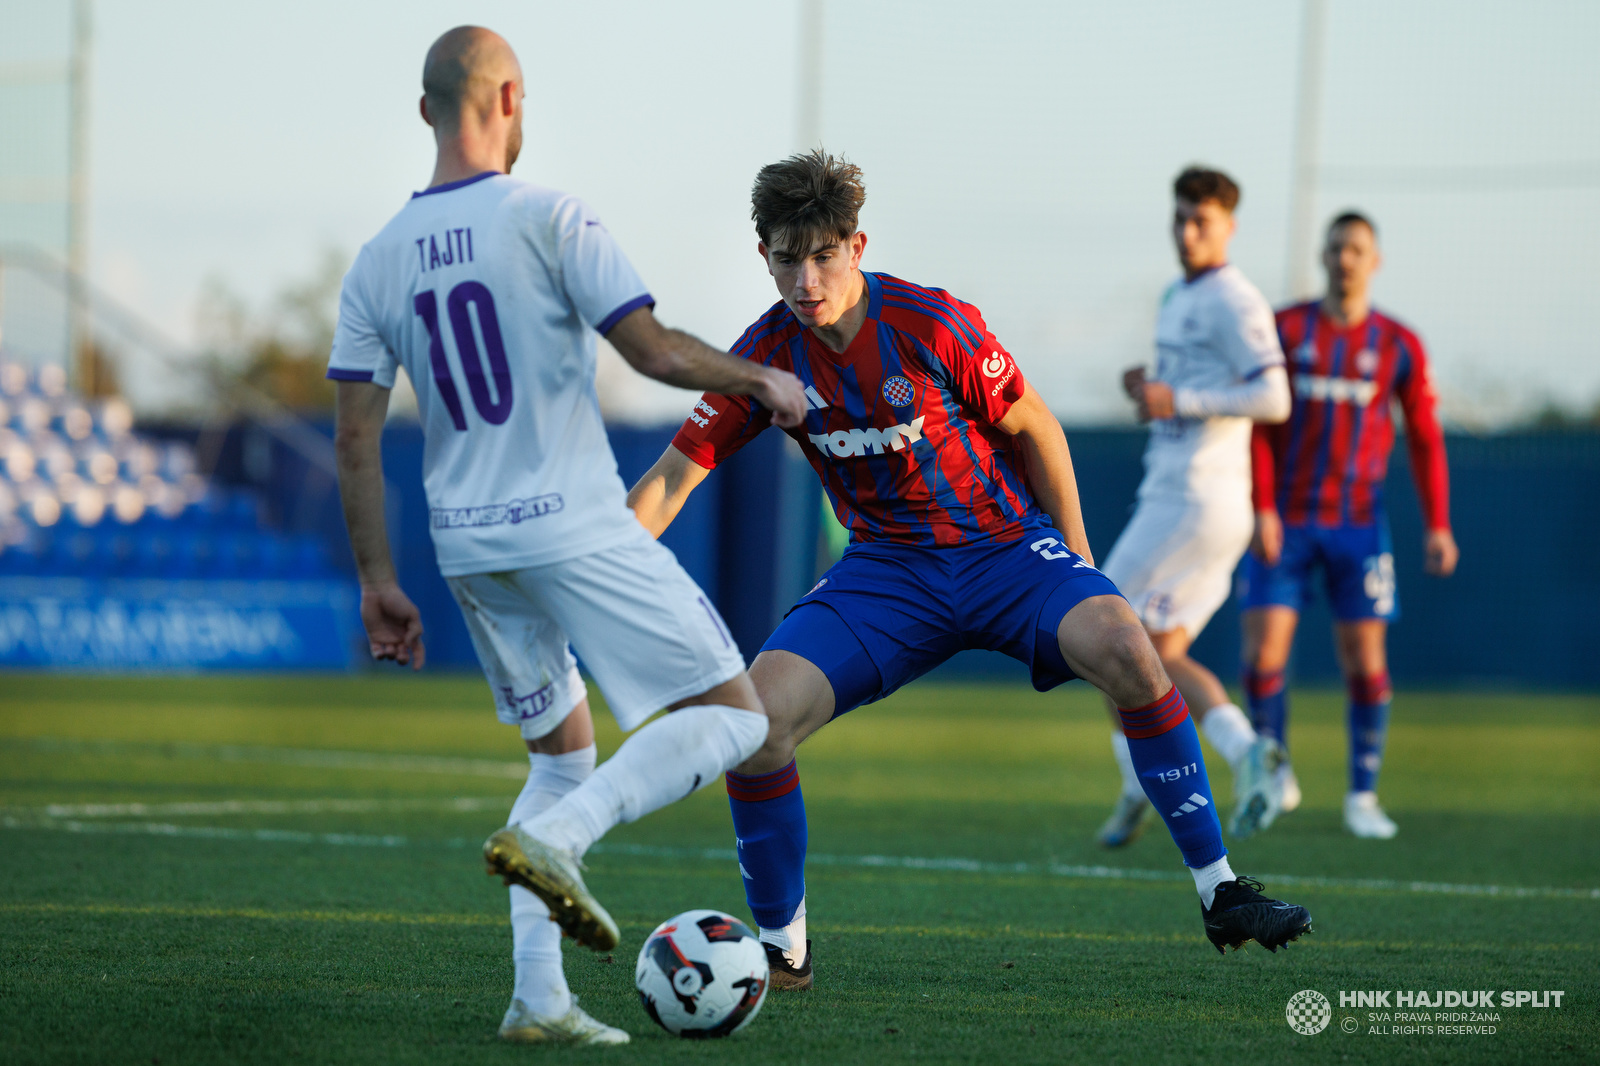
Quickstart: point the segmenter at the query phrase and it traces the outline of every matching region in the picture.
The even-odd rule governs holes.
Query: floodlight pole
[[[70,107],[67,243],[68,283],[68,369],[78,390],[90,395],[98,391],[86,282],[88,273],[88,239],[90,64],[92,37],[92,0],[73,0],[71,57],[69,61]]]
[[[825,16],[825,0],[799,0],[799,20],[797,123],[796,131],[799,151],[808,151],[822,144],[822,111],[823,35]]]
[[[1302,42],[1295,129],[1285,295],[1290,299],[1302,299],[1311,296],[1316,286],[1312,274],[1313,245],[1315,241],[1323,83],[1327,14],[1327,0],[1303,0]]]

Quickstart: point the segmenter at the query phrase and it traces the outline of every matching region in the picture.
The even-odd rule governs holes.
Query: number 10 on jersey
[[[493,425],[503,424],[510,415],[513,399],[511,376],[492,294],[482,283],[469,280],[456,285],[449,293],[446,304],[451,328],[474,407],[484,420]],[[456,431],[466,431],[467,421],[442,341],[436,293],[429,289],[413,297],[413,310],[423,321],[429,336],[429,360],[433,378]],[[483,366],[485,354],[493,381],[493,392]],[[472,320],[476,310],[477,330]]]

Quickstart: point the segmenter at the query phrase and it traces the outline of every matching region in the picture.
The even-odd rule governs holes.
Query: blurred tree
[[[284,288],[261,315],[252,315],[245,302],[220,279],[211,278],[203,285],[197,315],[197,331],[219,393],[228,393],[230,382],[240,381],[292,409],[304,413],[325,413],[333,410],[335,391],[325,374],[336,321],[340,285],[350,259],[342,252],[331,248],[324,251],[311,277]],[[217,398],[228,403],[227,394]]]

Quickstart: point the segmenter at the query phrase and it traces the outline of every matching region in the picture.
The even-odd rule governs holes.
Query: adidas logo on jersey
[[[825,409],[830,406],[823,399],[814,386],[807,386],[804,391],[807,398],[809,410],[818,410]]]
[[[915,443],[923,439],[921,429],[926,416],[920,416],[908,424],[902,423],[882,429],[877,428],[841,430],[823,434],[808,434],[808,439],[821,450],[840,458],[861,457],[869,451],[876,456],[882,454],[887,450],[902,451],[908,443]]]
[[[1306,400],[1340,403],[1353,403],[1359,406],[1365,406],[1371,403],[1377,392],[1379,386],[1373,381],[1305,374],[1297,374],[1294,381],[1294,389],[1297,395]]]

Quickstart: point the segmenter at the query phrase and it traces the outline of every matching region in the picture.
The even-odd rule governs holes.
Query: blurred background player
[[[783,619],[750,669],[772,724],[765,746],[726,777],[742,875],[777,989],[810,987],[813,978],[805,912],[806,819],[795,755],[797,744],[839,715],[888,695],[968,647],[1002,651],[1026,664],[1038,691],[1083,676],[1119,707],[1142,785],[1161,810],[1199,890],[1206,932],[1218,949],[1252,938],[1273,949],[1310,926],[1305,909],[1264,898],[1259,883],[1235,877],[1228,863],[1194,724],[1136,617],[1110,580],[1092,567],[1069,450],[1061,426],[972,307],[945,292],[859,269],[868,238],[857,227],[865,192],[859,168],[817,150],[761,169],[751,196],[761,255],[782,297],[732,348],[753,363],[793,369],[811,401],[805,424],[788,430],[818,475],[852,541],[842,557]],[[628,494],[641,522],[659,536],[710,471],[770,427],[770,413],[742,397],[707,393],[659,461]],[[1248,522],[1248,487],[1240,496]]]
[[[485,844],[486,861],[511,887],[515,987],[499,1036],[517,1042],[626,1043],[626,1032],[600,1024],[575,1005],[562,972],[561,932],[601,951],[616,946],[616,926],[583,885],[576,859],[608,829],[687,795],[753,754],[766,739],[767,722],[736,647],[704,594],[629,512],[595,395],[595,331],[605,335],[636,370],[673,385],[752,395],[780,426],[799,422],[806,400],[792,375],[728,356],[655,321],[651,296],[609,233],[582,200],[507,176],[521,145],[523,77],[508,43],[488,30],[462,26],[443,35],[427,53],[421,109],[438,143],[434,177],[360,253],[344,282],[328,376],[338,382],[336,439],[341,495],[361,584],[361,613],[374,657],[423,666],[421,615],[397,583],[387,539],[379,442],[398,366],[415,384],[425,437],[424,476],[436,557],[465,618],[502,722],[519,727],[530,755],[530,773],[508,823]],[[640,729],[598,770],[587,693],[573,659],[577,648],[622,728],[629,731],[665,705],[676,710]]]
[[[1376,785],[1386,734],[1391,690],[1386,658],[1386,628],[1399,611],[1383,491],[1394,434],[1393,403],[1398,399],[1425,525],[1425,567],[1431,575],[1450,576],[1460,555],[1450,527],[1447,460],[1424,348],[1413,331],[1369,304],[1370,281],[1382,262],[1374,223],[1361,213],[1347,212],[1331,220],[1322,259],[1328,279],[1325,297],[1277,312],[1278,335],[1292,362],[1294,407],[1287,424],[1256,427],[1253,442],[1256,531],[1243,574],[1244,685],[1256,730],[1287,748],[1288,707],[1284,676],[1302,606],[1309,601],[1312,571],[1320,566],[1332,612],[1336,653],[1348,687],[1349,789],[1344,805],[1344,825],[1358,837],[1388,839],[1398,831],[1377,802]],[[1299,806],[1300,787],[1286,758],[1278,770],[1285,811]]]
[[[1189,647],[1230,593],[1232,573],[1251,540],[1250,442],[1252,421],[1282,422],[1292,402],[1269,303],[1227,258],[1241,190],[1229,176],[1216,170],[1190,166],[1174,182],[1173,238],[1184,275],[1166,289],[1158,319],[1154,376],[1137,367],[1124,375],[1124,386],[1150,430],[1136,510],[1107,557],[1105,571],[1138,613],[1166,670],[1200,720],[1202,731],[1233,768],[1237,805],[1229,830],[1242,837],[1267,826],[1276,814],[1276,743],[1260,738],[1214,674],[1188,655]],[[1113,749],[1122,777],[1121,795],[1097,838],[1107,847],[1120,847],[1139,835],[1150,808],[1119,716],[1113,714]]]

